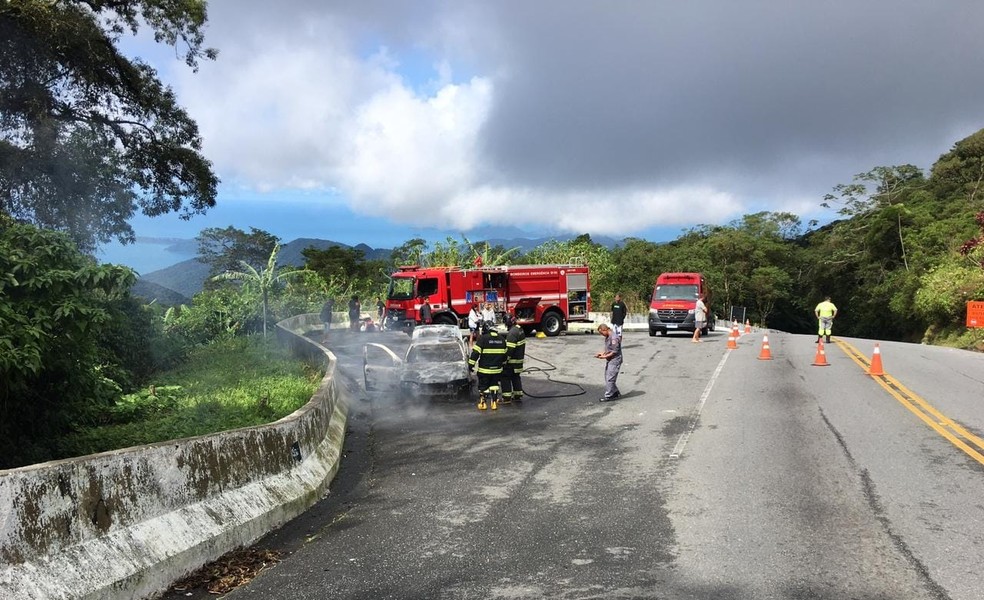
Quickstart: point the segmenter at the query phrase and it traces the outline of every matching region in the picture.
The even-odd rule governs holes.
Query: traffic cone
[[[746,334],[750,334],[752,333],[752,329],[750,323],[750,322],[747,318],[746,320],[744,332]]]
[[[758,357],[759,360],[772,360],[771,352],[767,334],[763,338],[761,351]]]
[[[738,336],[737,327],[732,327],[727,343],[727,349],[737,349],[737,338]]]
[[[868,373],[870,376],[881,376],[885,375],[883,368],[879,344],[876,343],[874,349],[872,358]]]
[[[814,362],[812,364],[815,366],[829,366],[826,360],[823,341],[819,341],[817,344],[817,350]]]

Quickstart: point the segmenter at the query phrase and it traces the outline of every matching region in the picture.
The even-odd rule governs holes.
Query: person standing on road
[[[522,403],[523,391],[521,377],[525,354],[526,337],[523,328],[517,324],[515,316],[507,312],[504,317],[505,324],[508,329],[506,336],[506,359],[501,380],[502,394],[502,404],[508,404],[514,401],[518,405]]]
[[[702,329],[707,326],[708,309],[704,301],[705,295],[701,292],[696,302],[694,312],[695,328],[692,340],[693,343],[701,342],[701,337]]]
[[[606,361],[605,372],[605,394],[600,398],[600,402],[607,402],[616,399],[621,395],[616,382],[622,363],[621,338],[606,324],[600,324],[596,330],[605,337],[604,351],[595,353],[595,357]]]
[[[826,298],[815,307],[815,314],[818,319],[818,337],[817,342],[820,343],[822,335],[826,337],[826,342],[830,344],[832,325],[833,321],[837,314],[838,310],[836,306],[832,303],[829,294]]]
[[[432,323],[432,314],[428,296],[424,294],[420,294],[420,300],[421,304],[420,309],[420,320],[422,325],[428,325]]]
[[[482,318],[479,308],[479,303],[474,301],[468,315],[469,341],[470,346],[474,345],[475,341],[478,337]]]
[[[616,293],[611,308],[611,324],[615,334],[620,337],[622,336],[622,329],[627,313],[627,308],[619,293]]]
[[[323,342],[327,342],[333,316],[334,298],[328,298],[321,309],[320,318],[323,324]]]
[[[477,374],[479,394],[479,402],[477,408],[481,410],[489,409],[494,410],[498,409],[497,400],[500,388],[500,381],[507,354],[506,339],[494,329],[492,323],[485,321],[482,325],[482,333],[473,345],[471,354],[468,361],[470,371],[475,370]]]
[[[358,295],[353,295],[348,304],[348,314],[350,322],[350,329],[353,331],[359,331],[361,324],[360,320],[361,306]]]
[[[385,315],[386,311],[385,307],[385,303],[382,301],[380,296],[376,296],[376,300],[377,318],[377,322],[381,328],[385,321]]]

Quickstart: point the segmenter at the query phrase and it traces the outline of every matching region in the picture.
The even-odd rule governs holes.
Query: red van
[[[694,310],[699,295],[703,292],[705,304],[708,308],[708,320],[701,333],[705,334],[715,329],[715,321],[713,315],[711,291],[702,273],[662,273],[656,280],[649,311],[649,334],[654,337],[658,332],[664,336],[671,331],[687,331],[692,333],[695,329]]]

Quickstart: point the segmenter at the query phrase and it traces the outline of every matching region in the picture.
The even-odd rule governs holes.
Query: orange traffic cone
[[[733,327],[730,332],[729,337],[727,343],[727,349],[737,349],[737,340],[738,334],[737,327]]]
[[[750,323],[750,322],[747,318],[746,320],[744,332],[746,334],[750,334],[752,333],[752,329]]]
[[[758,357],[759,360],[772,360],[771,352],[767,334],[763,338],[761,351]]]
[[[872,358],[868,373],[870,376],[881,376],[885,375],[883,368],[879,344],[876,343],[874,349]]]
[[[819,341],[817,344],[817,350],[814,362],[812,364],[815,366],[829,366],[826,360],[823,341]]]

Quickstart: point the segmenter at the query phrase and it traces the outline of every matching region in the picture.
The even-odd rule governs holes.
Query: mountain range
[[[193,296],[202,290],[209,273],[209,267],[196,259],[192,258],[141,276],[131,290],[133,295],[165,305],[189,304]],[[376,249],[364,244],[353,246],[333,241],[313,238],[299,238],[282,245],[278,257],[278,265],[301,267],[305,262],[302,251],[310,246],[322,251],[333,246],[361,250],[368,260],[389,260],[393,249]],[[575,236],[558,236],[535,238],[499,238],[484,240],[492,246],[501,246],[505,248],[519,247],[521,251],[526,252],[551,240],[567,241]],[[592,241],[613,248],[617,243],[615,239],[600,237]],[[187,240],[172,240],[176,243],[181,243]]]

